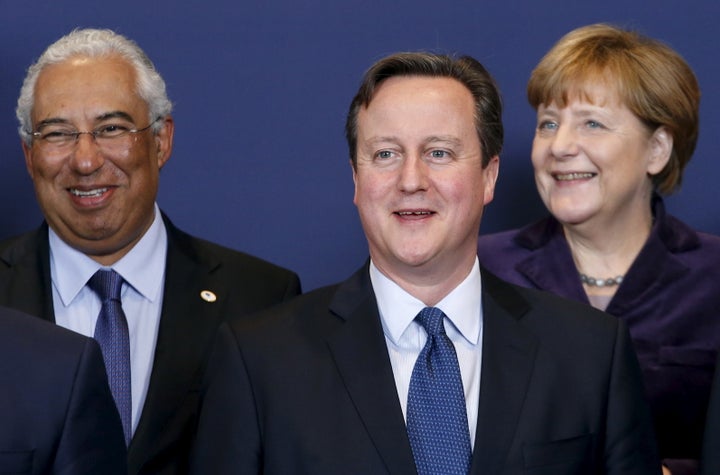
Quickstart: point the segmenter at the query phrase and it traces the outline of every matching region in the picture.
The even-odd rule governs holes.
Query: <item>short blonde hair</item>
[[[679,187],[684,169],[693,154],[698,137],[700,92],[698,82],[691,68],[679,54],[664,43],[637,33],[606,24],[595,24],[576,29],[562,37],[541,60],[532,73],[527,88],[528,99],[533,108],[554,103],[563,108],[572,97],[591,99],[586,88],[599,82],[614,88],[621,102],[652,130],[664,125],[673,137],[673,148],[670,159],[664,169],[652,178],[655,189],[664,194],[672,193]]]

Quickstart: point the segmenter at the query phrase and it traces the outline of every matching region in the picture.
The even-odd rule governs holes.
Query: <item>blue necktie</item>
[[[131,434],[131,373],[129,335],[127,321],[121,305],[121,300],[120,296],[123,278],[113,270],[104,270],[100,269],[88,280],[88,285],[98,296],[101,300],[102,304],[96,325],[94,337],[98,342],[102,351],[111,391],[121,418],[125,437],[126,445],[129,445]]]
[[[419,475],[466,475],[469,470],[471,458],[471,448],[463,387],[455,348],[445,332],[443,324],[444,313],[439,308],[425,307],[416,318],[425,329],[428,335],[427,342],[417,358],[410,381],[407,410],[407,430],[417,469]]]

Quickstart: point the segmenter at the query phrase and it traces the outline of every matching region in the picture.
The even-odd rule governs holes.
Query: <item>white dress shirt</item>
[[[468,277],[435,306],[445,313],[444,325],[447,335],[454,344],[458,359],[464,389],[471,444],[474,448],[480,389],[483,323],[482,314],[481,280],[477,257]],[[407,402],[410,380],[416,360],[428,338],[423,326],[413,320],[426,305],[408,293],[380,272],[371,261],[370,266],[370,277],[375,294],[403,415],[407,417]]]
[[[157,205],[155,205],[155,217],[151,226],[134,247],[122,258],[110,267],[122,276],[124,280],[121,293],[122,305],[128,323],[130,347],[132,408],[132,433],[135,432],[148,389],[158,332],[163,296],[167,242],[166,230]],[[86,285],[89,278],[99,269],[104,267],[81,252],[69,246],[51,229],[49,235],[51,276],[55,319],[57,324],[87,336],[93,336],[101,305],[100,298]]]

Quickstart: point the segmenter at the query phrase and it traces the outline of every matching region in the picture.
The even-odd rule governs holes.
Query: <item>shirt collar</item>
[[[157,204],[155,204],[153,223],[134,247],[124,256],[110,267],[122,276],[124,280],[145,298],[154,303],[161,295],[163,278],[158,278],[157,272],[148,272],[148,269],[161,269],[164,273],[167,244],[166,230]],[[50,262],[52,282],[64,305],[69,305],[83,288],[92,275],[103,266],[65,242],[49,227]]]
[[[426,305],[421,301],[411,295],[377,269],[371,260],[369,268],[370,277],[377,302],[380,316],[386,336],[397,345],[402,335],[417,315]],[[475,262],[469,274],[463,281],[435,306],[443,311],[450,321],[466,340],[475,345],[479,342],[482,318],[481,278],[477,256]]]

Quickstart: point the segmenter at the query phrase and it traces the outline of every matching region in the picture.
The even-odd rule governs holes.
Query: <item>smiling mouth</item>
[[[85,191],[74,188],[70,188],[69,191],[72,195],[83,198],[88,197],[97,197],[101,196],[108,191],[107,187],[103,188],[99,188]]]
[[[399,211],[394,214],[396,214],[400,216],[425,216],[433,214],[433,212],[429,211]]]
[[[553,178],[559,181],[567,181],[589,179],[594,177],[598,174],[594,173],[587,172],[585,173],[574,173],[556,174],[552,174]]]

